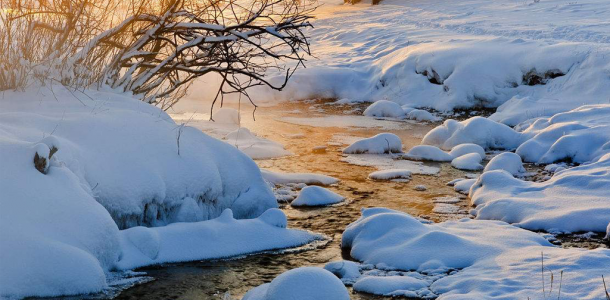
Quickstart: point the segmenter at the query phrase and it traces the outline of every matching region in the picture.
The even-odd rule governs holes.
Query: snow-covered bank
[[[0,107],[0,191],[0,297],[57,296],[99,292],[107,288],[108,271],[164,262],[225,257],[301,245],[315,238],[311,233],[286,229],[285,215],[273,208],[277,207],[276,200],[255,163],[248,157],[233,147],[190,127],[178,125],[163,111],[128,96],[106,91],[71,92],[61,87],[53,86],[21,92],[4,92]],[[150,229],[138,227],[124,231],[118,229],[139,225],[160,226],[175,222],[191,222]],[[233,220],[232,214],[237,218],[259,218],[251,220]],[[212,221],[203,221],[218,217],[224,211],[224,216]]]
[[[600,276],[605,273],[610,262],[610,249],[589,250],[557,248],[535,233],[512,226],[503,222],[471,220],[449,221],[437,224],[423,224],[418,220],[404,213],[381,208],[363,209],[362,217],[347,228],[343,235],[342,246],[350,249],[351,256],[364,263],[374,265],[377,269],[411,271],[405,274],[397,274],[408,278],[393,277],[370,278],[376,273],[370,272],[356,281],[354,286],[371,293],[390,295],[407,295],[426,298],[437,294],[439,299],[501,299],[554,298],[558,296],[559,274],[563,270],[561,282],[561,299],[601,299],[605,294]],[[544,255],[544,274],[541,273],[541,255]],[[550,289],[551,271],[554,275],[553,282],[554,288]],[[418,274],[437,275],[428,279]],[[544,298],[541,294],[544,285],[546,291]]]

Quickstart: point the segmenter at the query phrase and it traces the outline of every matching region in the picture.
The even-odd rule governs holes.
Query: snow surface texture
[[[264,284],[249,291],[241,300],[320,300],[324,299],[343,300],[350,300],[349,293],[341,281],[332,273],[324,269],[315,267],[301,267],[283,273],[271,281],[271,283]]]
[[[374,173],[369,174],[368,178],[375,180],[390,180],[397,179],[410,180],[411,178],[412,173],[410,170],[402,169],[386,169],[388,170],[383,170],[372,172]]]
[[[316,186],[307,186],[301,190],[297,198],[292,202],[291,201],[291,206],[295,207],[304,206],[322,206],[334,204],[341,202],[346,198],[342,196],[322,187]]]
[[[277,202],[255,163],[238,150],[193,128],[176,124],[163,111],[125,95],[119,95],[111,91],[86,91],[86,95],[54,86],[52,91],[45,88],[24,92],[4,92],[0,107],[0,163],[2,167],[0,174],[0,263],[0,297],[53,296],[100,292],[107,287],[107,273],[122,264],[125,268],[159,262],[222,257],[293,246],[308,242],[313,237],[307,233],[285,229],[285,215],[269,209],[277,207]],[[223,226],[229,232],[250,232],[249,238],[257,240],[238,250],[232,239],[208,228]],[[133,226],[140,225],[159,226],[174,222],[195,222],[218,217],[227,208],[231,208],[219,220],[180,224],[152,229]],[[213,236],[222,248],[205,247]],[[233,217],[259,219],[235,221]],[[37,154],[39,171],[35,168],[34,159]],[[118,229],[135,227],[125,232]]]
[[[269,209],[256,219],[240,220],[233,219],[232,210],[226,209],[219,218],[207,221],[192,223],[177,223],[162,227],[149,228],[143,227],[134,227],[120,232],[122,255],[115,267],[121,269],[131,269],[149,265],[176,262],[224,258],[270,250],[299,246],[320,238],[320,237],[304,231],[286,229],[287,221],[285,214],[280,209]]]
[[[372,154],[395,153],[402,153],[402,142],[398,136],[394,134],[388,133],[380,133],[370,138],[366,138],[355,142],[343,150],[343,153],[348,154]]]
[[[309,32],[317,59],[308,61],[308,68],[297,72],[283,92],[257,91],[255,101],[274,101],[292,99],[331,98],[367,101],[384,99],[413,107],[428,107],[443,111],[459,107],[500,107],[499,111],[493,115],[492,119],[512,125],[533,117],[548,116],[587,104],[605,103],[610,92],[610,78],[606,75],[610,67],[610,27],[603,25],[610,15],[606,0],[515,1],[511,2],[475,0],[466,2],[389,0],[372,7],[366,4],[347,7],[339,0],[324,0],[325,4],[317,13],[316,27]],[[278,83],[284,78],[278,74]]]
[[[545,269],[553,271],[556,277],[560,270],[564,271],[561,295],[567,299],[598,299],[604,297],[604,292],[598,283],[610,260],[610,249],[589,250],[556,248],[538,234],[497,221],[485,221],[465,219],[434,224],[425,224],[405,213],[382,208],[363,209],[361,218],[347,227],[342,239],[342,247],[348,248],[352,257],[367,264],[372,264],[379,269],[412,271],[443,275],[433,282],[394,277],[386,278],[362,277],[353,285],[355,289],[377,294],[391,295],[409,289],[419,296],[427,289],[442,299],[518,299],[535,298],[542,293],[541,252],[545,259]],[[544,272],[547,296],[549,292],[550,272]],[[557,289],[553,289],[553,297],[557,297]],[[457,273],[450,270],[461,269]]]

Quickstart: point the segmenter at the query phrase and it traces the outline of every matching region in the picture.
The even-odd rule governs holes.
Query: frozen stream
[[[387,207],[435,221],[465,217],[468,210],[468,199],[445,184],[452,179],[470,176],[466,173],[452,168],[447,164],[430,163],[420,167],[429,170],[440,169],[437,175],[414,175],[410,182],[372,181],[367,179],[368,174],[375,171],[375,167],[351,164],[346,162],[341,150],[356,137],[368,137],[381,132],[391,132],[400,136],[406,149],[419,144],[421,139],[434,125],[407,121],[401,122],[364,118],[354,107],[333,105],[323,101],[305,103],[289,103],[278,106],[259,109],[256,114],[257,121],[253,122],[249,115],[243,116],[242,125],[261,136],[281,143],[295,155],[276,159],[256,161],[261,168],[275,171],[319,173],[339,178],[342,182],[329,188],[349,199],[345,204],[322,208],[296,209],[289,206],[282,207],[289,219],[289,227],[309,230],[327,235],[332,240],[311,250],[303,249],[281,253],[259,254],[235,260],[195,262],[158,266],[140,269],[156,280],[130,288],[121,293],[116,299],[222,299],[227,291],[235,299],[239,299],[250,289],[271,280],[287,270],[303,266],[322,266],[331,261],[350,258],[340,250],[341,235],[346,226],[358,218],[362,207]],[[435,209],[435,198],[451,199],[450,210],[442,210],[443,203]],[[352,299],[383,299],[385,298],[352,292]],[[192,118],[189,124],[207,131],[205,123]],[[326,145],[326,152],[314,153],[313,148]],[[428,189],[419,192],[413,188],[418,185],[425,185]],[[394,163],[410,164],[406,160]]]

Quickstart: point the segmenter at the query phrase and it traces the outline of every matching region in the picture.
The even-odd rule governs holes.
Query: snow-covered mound
[[[225,124],[241,125],[240,124],[241,118],[240,113],[238,110],[231,108],[219,108],[213,115],[213,120],[218,123]]]
[[[225,141],[240,150],[253,159],[266,159],[292,155],[292,153],[285,149],[284,146],[278,143],[264,138],[258,137],[252,133],[246,128],[240,128],[228,134],[224,138]]]
[[[334,184],[339,182],[339,179],[329,176],[320,174],[304,173],[285,173],[275,172],[267,170],[261,170],[261,173],[264,179],[269,182],[275,184],[298,184],[325,185],[329,185]]]
[[[408,180],[411,179],[412,172],[410,170],[404,169],[385,169],[387,170],[382,170],[373,172],[368,175],[368,178],[375,180],[387,180],[400,179],[404,179]]]
[[[402,153],[402,142],[398,136],[394,134],[390,133],[381,133],[372,137],[359,140],[355,142],[343,150],[343,153],[348,154],[362,154],[367,153],[372,154],[395,153]]]
[[[0,297],[51,296],[97,292],[107,287],[105,273],[116,268],[115,263],[120,259],[123,233],[118,229],[142,225],[159,226],[180,221],[200,221],[214,218],[230,207],[237,218],[254,218],[277,206],[276,200],[253,161],[230,145],[208,136],[193,128],[175,124],[163,111],[130,97],[101,91],[72,92],[56,86],[22,92],[4,92],[0,107],[0,189],[2,193],[0,200]],[[163,248],[166,243],[179,245],[180,239],[144,232],[133,237],[132,242],[138,244],[143,256],[165,258],[177,253]],[[295,245],[296,238],[283,245],[261,243],[254,251],[259,251],[265,245],[275,248]],[[281,220],[263,215],[260,220],[276,223],[262,228],[281,226]],[[175,233],[183,239],[186,233]]]
[[[325,299],[340,300],[350,300],[349,293],[340,280],[330,272],[324,269],[315,267],[300,267],[302,268],[293,269],[281,274],[269,283],[264,284],[249,291],[241,300],[321,300]]]
[[[461,179],[454,183],[454,190],[457,192],[464,194],[468,194],[471,188],[475,183],[478,179]]]
[[[120,269],[131,269],[149,265],[177,262],[224,258],[258,252],[271,249],[278,249],[299,246],[312,241],[319,237],[305,231],[291,230],[286,230],[287,222],[286,217],[280,209],[270,209],[256,219],[238,220],[234,219],[231,210],[227,208],[220,217],[209,221],[190,223],[177,223],[162,227],[149,228],[143,227],[135,227],[121,231],[120,236],[122,254],[115,268]]]
[[[525,168],[523,166],[521,158],[519,155],[511,152],[506,152],[498,155],[491,159],[489,163],[485,167],[484,172],[495,170],[503,170],[513,175],[514,176],[522,174],[526,172]]]
[[[483,159],[486,157],[485,148],[484,150],[481,146],[474,144],[467,143],[465,144],[461,144],[454,147],[453,147],[449,153],[452,157],[456,158],[462,156],[466,154],[474,153],[478,153]]]
[[[484,168],[481,164],[482,158],[479,153],[469,153],[456,158],[451,161],[451,164],[454,168],[464,170],[480,170]]]
[[[338,203],[344,200],[346,198],[323,187],[315,186],[307,186],[301,190],[297,198],[292,202],[291,201],[291,206],[297,207],[300,206],[322,206],[334,204]]]
[[[406,158],[412,160],[419,160],[434,161],[445,162],[453,160],[453,156],[446,152],[434,146],[424,145],[418,145],[410,149],[404,156]]]
[[[610,199],[606,188],[610,185],[610,154],[598,162],[573,168],[557,173],[549,180],[540,183],[523,181],[504,171],[499,170],[483,173],[472,189],[470,195],[478,219],[491,219],[502,220],[532,230],[540,230],[566,232],[588,231],[605,232],[610,219]]]
[[[597,299],[605,297],[599,282],[610,261],[610,249],[589,250],[579,249],[564,249],[555,247],[538,234],[497,221],[485,221],[465,219],[458,221],[449,221],[437,224],[424,224],[405,213],[379,208],[363,210],[361,218],[348,226],[343,235],[342,246],[350,249],[351,256],[365,263],[372,264],[379,269],[418,271],[427,274],[437,274],[441,278],[432,282],[423,278],[373,277],[363,276],[354,284],[354,289],[388,295],[402,295],[422,297],[438,295],[438,299],[513,299],[542,298],[542,285],[546,290],[545,297],[558,297],[558,273],[563,270],[561,296],[577,299]],[[554,273],[554,289],[550,289],[551,275],[549,271]],[[543,255],[545,272],[541,274],[541,255]],[[455,269],[462,269],[458,272],[451,272]]]
[[[413,120],[427,122],[434,122],[442,120],[440,118],[425,110],[417,109],[415,109],[410,111],[407,113],[406,118]]]
[[[343,283],[347,285],[351,285],[361,276],[360,269],[360,264],[352,261],[343,260],[341,261],[336,261],[328,263],[323,268],[332,273],[340,279]]]
[[[405,114],[403,110],[400,105],[394,102],[389,101],[385,100],[379,100],[370,105],[362,114],[369,117],[381,117],[398,118],[402,118]]]
[[[462,144],[476,144],[486,149],[498,149],[509,150],[516,149],[526,138],[522,133],[514,131],[513,129],[503,124],[481,117],[474,117],[461,122],[454,120],[447,120],[441,125],[428,132],[422,140],[422,144],[436,146],[446,150],[450,150],[455,147]]]

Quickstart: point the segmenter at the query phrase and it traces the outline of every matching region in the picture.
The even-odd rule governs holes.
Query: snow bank
[[[346,198],[342,196],[322,187],[316,186],[307,186],[301,190],[298,196],[295,200],[291,202],[291,206],[295,207],[304,206],[322,206],[334,204],[341,202]]]
[[[483,173],[472,189],[470,195],[478,219],[495,219],[505,221],[527,229],[566,232],[589,231],[600,232],[605,232],[610,219],[610,201],[607,195],[607,188],[610,183],[610,155],[598,162],[573,168],[557,173],[549,180],[540,183],[523,181],[504,171],[499,170]]]
[[[323,299],[346,300],[350,299],[348,291],[337,277],[330,272],[321,268],[311,267],[301,267],[283,273],[277,277],[270,283],[264,284],[249,291],[241,300],[319,300]]]
[[[292,153],[284,148],[284,146],[276,142],[266,139],[258,137],[252,133],[246,128],[240,128],[224,136],[224,140],[238,149],[253,159],[268,159],[292,155]]]
[[[402,295],[422,297],[438,295],[438,299],[502,299],[553,298],[558,297],[559,272],[563,271],[561,297],[573,299],[598,299],[604,297],[604,291],[599,279],[610,262],[610,250],[601,248],[596,250],[566,249],[555,247],[538,234],[496,221],[486,221],[465,219],[434,224],[423,224],[407,214],[387,209],[376,208],[363,210],[361,218],[348,226],[343,235],[342,246],[350,249],[352,257],[381,269],[392,270],[416,270],[425,274],[439,274],[431,281],[422,276],[361,277],[354,285],[354,289],[387,295]],[[554,288],[550,290],[551,270],[554,274]],[[544,274],[541,273],[541,254],[544,258]],[[545,296],[541,296],[543,284],[546,290]]]
[[[435,161],[444,162],[451,161],[453,158],[449,153],[445,152],[437,147],[433,146],[425,145],[418,145],[410,149],[409,152],[404,155],[405,158],[413,160],[418,160]]]
[[[405,114],[402,109],[400,105],[394,102],[389,101],[385,100],[379,100],[370,105],[363,113],[364,116],[373,117],[381,117],[398,118],[402,118]]]
[[[485,166],[484,172],[495,170],[503,170],[515,176],[525,173],[526,171],[522,164],[521,157],[517,154],[510,152],[506,152],[498,155],[491,159],[489,163]]]
[[[343,153],[348,154],[360,154],[367,153],[372,154],[395,153],[402,153],[402,143],[400,139],[397,135],[389,133],[380,133],[370,138],[366,138],[355,142],[343,150]]]
[[[339,182],[339,179],[329,176],[320,174],[304,173],[285,173],[275,172],[267,170],[261,170],[261,173],[264,179],[269,182],[275,184],[295,184],[322,185],[326,186],[334,184]]]
[[[187,223],[177,223],[162,227],[149,228],[143,227],[134,227],[120,232],[120,238],[122,254],[115,267],[119,269],[131,269],[149,265],[178,262],[225,258],[269,250],[280,249],[299,246],[313,241],[321,237],[305,231],[286,229],[287,223],[286,217],[280,209],[269,209],[256,219],[238,220],[234,219],[231,209],[227,209],[216,219],[201,222]]]
[[[106,91],[71,92],[62,87],[53,86],[21,92],[4,92],[0,107],[0,188],[2,192],[0,199],[0,297],[53,296],[99,292],[107,288],[106,273],[114,268],[123,251],[122,260],[130,257],[121,249],[125,233],[118,230],[138,225],[159,226],[180,221],[200,221],[218,217],[224,209],[230,208],[238,219],[258,217],[269,208],[278,207],[275,198],[252,160],[228,144],[208,136],[193,128],[176,124],[163,111],[128,96]],[[164,258],[170,253],[163,249],[166,236],[155,231],[136,234],[129,240],[139,245],[141,256]],[[175,234],[184,240],[186,234]],[[188,225],[177,225],[174,229]]]
[[[412,172],[410,170],[404,169],[386,169],[388,170],[384,170],[376,171],[374,172],[369,174],[368,178],[375,180],[387,180],[400,179],[404,179],[408,180],[411,179]]]
[[[451,164],[454,168],[464,170],[480,170],[484,168],[481,164],[482,158],[479,153],[469,153],[456,158],[451,161]]]

